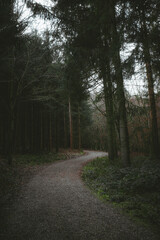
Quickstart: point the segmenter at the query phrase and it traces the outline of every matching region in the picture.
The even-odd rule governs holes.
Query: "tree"
[[[115,11],[116,3],[109,2],[105,3],[104,1],[97,2],[97,1],[91,2],[87,5],[82,1],[78,1],[74,2],[70,1],[67,7],[64,1],[58,2],[55,8],[55,12],[57,12],[57,17],[61,19],[61,24],[67,28],[63,28],[65,33],[67,37],[72,43],[77,44],[76,47],[83,48],[90,48],[90,56],[92,56],[93,50],[100,49],[102,40],[104,37],[109,42],[105,45],[112,49],[113,57],[107,62],[100,61],[103,66],[100,66],[101,70],[103,69],[103,77],[105,86],[104,87],[106,96],[108,89],[106,89],[108,79],[104,76],[106,71],[109,72],[109,66],[111,63],[111,59],[114,66],[116,78],[117,89],[117,93],[119,105],[120,123],[120,130],[121,152],[121,156],[125,165],[129,164],[129,145],[127,127],[127,123],[125,105],[125,101],[123,79],[121,62],[120,55],[120,44],[119,40],[120,38],[118,34],[116,20],[116,15]],[[110,144],[109,145],[111,149],[109,151],[110,158],[114,158],[113,139],[113,134],[109,134],[110,138],[109,140]],[[111,106],[111,99],[106,97],[106,109],[109,109],[107,105],[109,105],[108,98]],[[113,129],[111,121],[107,121],[110,122],[111,126],[107,126],[110,132],[112,128]],[[94,41],[92,40],[94,35]],[[105,30],[107,27],[107,31]],[[100,50],[100,54],[102,53]]]
[[[152,155],[155,157],[159,157],[159,147],[158,132],[157,117],[155,100],[154,85],[155,81],[153,73],[154,65],[154,57],[158,54],[153,50],[159,46],[155,39],[157,39],[159,34],[157,30],[158,14],[159,3],[155,0],[155,1],[146,0],[144,1],[128,1],[129,6],[129,10],[127,14],[127,20],[129,24],[126,24],[127,36],[128,41],[134,43],[136,47],[134,51],[135,51],[135,59],[144,63],[145,64],[147,81],[148,83],[148,92],[150,104],[150,115],[151,137],[152,141],[151,148]],[[150,41],[154,40],[153,43]],[[136,52],[139,51],[139,54]],[[154,51],[154,55],[153,52]]]
[[[17,102],[17,90],[18,92],[17,83],[15,77],[14,69],[16,64],[16,50],[18,49],[18,45],[21,44],[22,39],[21,35],[23,31],[25,26],[21,23],[18,22],[18,14],[14,10],[14,5],[15,1],[8,0],[6,1],[1,1],[0,20],[0,42],[1,50],[0,48],[1,62],[0,78],[1,80],[1,103],[3,107],[5,115],[7,119],[8,131],[7,137],[8,139],[6,148],[7,149],[8,161],[10,165],[12,162],[13,143],[13,139],[15,132],[15,109]]]

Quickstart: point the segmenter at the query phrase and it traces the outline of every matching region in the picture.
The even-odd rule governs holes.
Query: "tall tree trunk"
[[[43,113],[41,109],[40,116],[40,148],[42,152],[43,148],[43,139],[44,141],[43,136]]]
[[[14,90],[14,75],[15,57],[15,49],[13,46],[11,50],[10,48],[11,53],[11,57],[10,62],[11,65],[10,80],[8,87],[9,99],[9,114],[8,112],[9,120],[8,137],[8,164],[12,165],[13,153],[13,145],[14,127],[14,116],[15,112],[16,98]]]
[[[20,135],[21,137],[20,142],[21,140],[20,145],[21,145],[19,150],[21,150],[21,153],[24,153],[25,151],[25,109],[24,104],[22,109],[22,104],[20,104],[21,112],[21,116],[20,131]]]
[[[31,145],[30,143],[31,148],[30,148],[32,153],[33,151],[34,153],[34,104],[32,101],[31,106],[31,135],[30,137],[31,141]]]
[[[66,124],[66,120],[65,109],[64,111],[64,148],[68,147],[67,146],[67,135]]]
[[[8,137],[9,135],[8,140],[8,164],[12,165],[10,164],[12,164],[13,156],[13,145],[14,129],[14,108],[11,104],[10,112],[9,121],[9,129],[8,127],[9,132]]]
[[[150,106],[150,119],[151,133],[151,137],[152,141],[151,148],[152,155],[155,157],[159,157],[159,143],[158,132],[157,115],[155,99],[154,88],[154,83],[152,69],[151,62],[151,58],[150,53],[148,36],[147,32],[147,28],[146,24],[145,13],[143,9],[142,11],[142,18],[141,22],[143,31],[143,49],[144,57],[146,68],[148,85],[148,89]]]
[[[55,120],[55,126],[56,124],[55,131],[55,141],[56,153],[60,152],[59,151],[59,127],[58,120],[59,122],[58,115],[58,106],[56,107]]]
[[[81,148],[81,124],[80,111],[80,106],[78,103],[78,145],[79,151]]]
[[[25,143],[25,152],[27,152],[28,148],[28,121],[27,117],[28,113],[27,112],[28,110],[27,103],[25,103],[25,117],[24,115],[25,119],[24,131]]]
[[[50,144],[49,149],[50,147],[50,153],[52,150],[52,114],[50,111],[49,116],[49,138]]]
[[[73,147],[73,137],[72,124],[72,118],[71,105],[71,101],[69,96],[69,120],[70,134],[70,148],[72,151]]]
[[[114,160],[117,155],[116,152],[116,138],[114,122],[113,104],[112,89],[112,85],[110,73],[110,65],[105,57],[101,63],[101,69],[103,80],[104,93],[105,99],[105,103],[107,119],[107,129],[108,147],[108,156],[110,160]]]
[[[117,90],[118,104],[119,112],[120,132],[120,139],[121,157],[122,161],[125,166],[131,165],[130,164],[130,160],[129,141],[128,131],[127,120],[125,103],[124,84],[122,70],[120,55],[120,42],[117,30],[117,25],[116,21],[115,8],[114,4],[112,2],[112,14],[113,34],[113,42],[114,54],[113,58],[115,67],[116,80],[117,86]]]

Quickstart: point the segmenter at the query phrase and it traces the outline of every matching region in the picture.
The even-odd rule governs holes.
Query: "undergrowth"
[[[7,198],[7,199],[11,196],[24,184],[24,182],[28,181],[31,176],[35,173],[41,168],[47,164],[53,163],[53,162],[61,160],[65,160],[71,158],[72,158],[78,155],[82,155],[84,153],[78,151],[70,152],[66,150],[65,152],[55,153],[32,154],[16,155],[13,157],[13,161],[12,166],[9,166],[6,159],[0,159],[0,202]]]
[[[85,166],[83,170],[82,177],[86,183],[99,197],[105,201],[108,201],[112,203],[116,206],[121,207],[125,213],[129,214],[132,218],[150,227],[154,230],[159,231],[160,225],[160,163],[150,161],[146,159],[134,159],[132,167],[124,168],[117,164],[110,164],[108,159],[106,157],[98,158]]]
[[[54,162],[58,160],[63,160],[67,159],[67,155],[62,153],[56,153],[58,154],[51,153],[48,153],[44,154],[29,154],[19,155],[15,156],[14,160],[14,164],[15,163],[19,165],[31,165],[29,166],[40,165],[46,163],[50,163]]]

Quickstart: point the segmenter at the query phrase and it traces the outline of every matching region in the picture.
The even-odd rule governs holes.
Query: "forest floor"
[[[0,160],[0,206],[3,206],[4,203],[9,200],[15,197],[21,189],[23,186],[25,184],[35,175],[41,171],[49,165],[55,162],[70,159],[84,154],[84,152],[82,151],[65,149],[60,149],[59,153],[49,152],[51,153],[32,154],[16,155],[13,157],[13,161],[11,166],[7,164],[7,159],[5,159],[1,157]]]
[[[136,155],[138,156],[132,158],[131,165],[130,167],[124,167],[119,158],[118,160],[113,162],[109,161],[108,157],[98,158],[90,162],[83,167],[83,172],[82,177],[88,187],[96,194],[98,198],[107,203],[111,203],[115,207],[122,210],[123,213],[126,214],[135,221],[150,229],[160,235],[160,163],[158,159],[154,160],[146,156],[140,156]]]
[[[3,198],[3,211],[0,212],[1,216],[0,217],[0,239],[7,240],[68,240],[93,240],[101,240],[105,239],[110,240],[133,240],[158,240],[159,238],[145,228],[134,223],[130,219],[115,208],[110,203],[105,204],[96,197],[82,182],[81,175],[82,168],[88,161],[98,157],[106,156],[106,153],[89,151],[84,155],[69,159],[52,163],[37,165],[34,164],[28,165],[22,174],[27,176],[23,183],[21,180],[21,188],[13,198],[7,198],[5,202]]]

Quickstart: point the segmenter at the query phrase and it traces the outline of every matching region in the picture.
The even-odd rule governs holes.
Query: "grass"
[[[15,163],[19,165],[27,165],[32,166],[39,165],[43,164],[52,163],[59,160],[65,160],[67,159],[67,155],[62,153],[56,153],[58,154],[52,153],[47,153],[45,154],[29,154],[19,155],[15,156],[14,160],[14,164]]]
[[[123,168],[120,164],[110,164],[109,160],[105,157],[101,158],[98,158],[85,166],[83,170],[82,177],[90,189],[91,188],[102,200],[107,202],[111,202],[114,206],[119,207],[133,219],[151,228],[157,232],[159,232],[160,226],[160,163],[152,162],[145,158],[137,158],[133,160],[132,167],[127,168]]]

